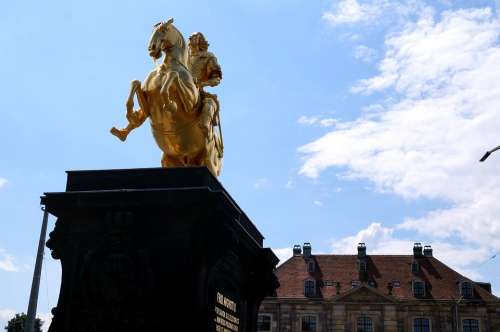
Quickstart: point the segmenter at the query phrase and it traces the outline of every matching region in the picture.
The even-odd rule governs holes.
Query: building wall
[[[301,325],[301,316],[306,315],[313,315],[317,317],[317,332],[356,332],[356,323],[358,316],[363,315],[372,318],[375,332],[392,332],[413,331],[413,320],[420,317],[430,319],[432,332],[455,332],[455,304],[450,301],[410,301],[394,303],[380,302],[342,302],[302,299],[285,299],[267,298],[263,303],[260,309],[260,313],[270,314],[272,318],[272,332],[302,332]],[[460,303],[459,308],[459,319],[473,318],[480,320],[480,332],[500,332],[500,303],[487,304],[483,303]]]

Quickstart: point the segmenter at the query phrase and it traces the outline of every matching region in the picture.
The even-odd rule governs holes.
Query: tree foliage
[[[27,319],[27,315],[24,313],[20,313],[22,314],[17,314],[8,322],[6,327],[4,328],[8,332],[25,332],[24,327],[26,323]],[[43,323],[42,319],[36,318],[35,323],[34,332],[42,332],[41,328],[43,324]]]

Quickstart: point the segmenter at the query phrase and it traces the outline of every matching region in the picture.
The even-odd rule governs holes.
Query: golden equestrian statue
[[[173,18],[165,22],[161,22],[155,25],[148,46],[149,55],[156,61],[164,54],[164,60],[150,72],[142,84],[137,80],[133,80],[126,104],[128,125],[122,129],[112,128],[110,132],[124,142],[129,134],[149,117],[154,138],[159,147],[163,152],[161,163],[162,167],[184,166],[205,166],[216,176],[220,175],[223,155],[223,145],[217,96],[204,91],[204,86],[217,86],[222,78],[222,72],[215,56],[208,51],[208,43],[202,33],[196,33],[190,36],[188,45],[180,32],[173,24]],[[134,97],[137,97],[139,108],[134,111]]]

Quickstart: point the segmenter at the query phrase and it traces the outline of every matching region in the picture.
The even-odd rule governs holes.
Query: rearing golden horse
[[[161,163],[162,167],[183,166],[207,166],[212,173],[219,176],[222,164],[222,143],[220,135],[208,135],[197,125],[199,120],[201,103],[199,90],[188,67],[188,48],[182,35],[173,24],[173,18],[166,22],[162,22],[155,25],[149,42],[148,49],[150,55],[156,62],[164,53],[164,60],[151,71],[142,84],[137,80],[132,81],[129,96],[126,103],[128,126],[123,129],[112,128],[110,132],[124,142],[131,130],[140,126],[149,117],[153,135],[157,144],[163,152]],[[140,108],[134,111],[134,99],[136,95]],[[213,122],[217,125],[218,117]]]

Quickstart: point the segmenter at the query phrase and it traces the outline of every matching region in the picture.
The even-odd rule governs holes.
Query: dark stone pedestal
[[[256,331],[257,313],[262,298],[273,294],[279,284],[273,272],[278,260],[269,248],[263,248],[263,237],[241,209],[206,168],[144,169],[83,171],[69,171],[66,192],[46,193],[41,199],[47,210],[58,218],[47,245],[52,251],[52,257],[61,260],[62,280],[57,307],[53,309],[54,317],[49,332],[186,331]]]

